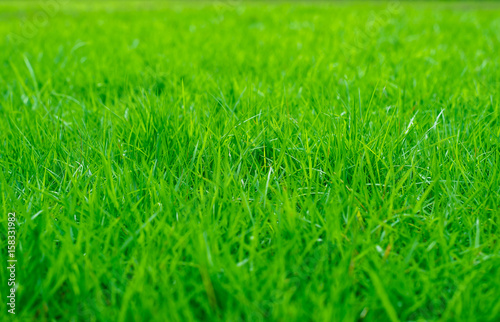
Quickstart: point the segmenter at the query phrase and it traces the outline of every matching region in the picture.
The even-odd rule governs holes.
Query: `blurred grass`
[[[58,8],[45,24],[36,27],[39,3],[0,3],[0,171],[2,224],[7,225],[7,212],[18,212],[18,318],[26,320],[251,320],[440,320],[495,321],[500,317],[498,221],[500,210],[499,42],[500,10],[496,4],[366,3],[303,4],[297,3],[227,5],[166,3],[77,2]],[[0,270],[0,285],[6,285],[6,270]],[[29,22],[36,28],[26,37]],[[7,245],[2,237],[2,255]],[[7,286],[0,288],[3,299]]]

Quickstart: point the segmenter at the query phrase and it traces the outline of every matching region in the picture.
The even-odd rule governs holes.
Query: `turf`
[[[6,259],[7,213],[17,212],[17,291],[16,314],[17,320],[111,321],[262,320],[295,321],[419,320],[494,321],[500,320],[500,246],[498,242],[500,205],[500,6],[493,3],[276,3],[272,4],[220,1],[216,3],[114,2],[70,2],[55,8],[43,20],[41,5],[49,2],[0,2],[0,114],[1,254]],[[8,270],[0,269],[1,319],[11,318],[6,307]]]

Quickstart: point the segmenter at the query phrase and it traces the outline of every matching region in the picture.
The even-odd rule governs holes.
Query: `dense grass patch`
[[[39,2],[0,3],[0,159],[2,259],[6,253],[7,212],[17,212],[18,284],[17,317],[26,320],[67,320],[128,321],[209,319],[214,320],[436,320],[491,321],[500,319],[500,247],[498,243],[500,204],[500,6],[485,4],[251,4],[232,6],[233,2],[195,4],[80,2],[55,8],[41,25]],[[0,270],[1,298],[7,298],[7,270]]]

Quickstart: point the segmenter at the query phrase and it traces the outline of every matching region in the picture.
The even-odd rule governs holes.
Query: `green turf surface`
[[[500,319],[500,246],[498,242],[500,202],[500,6],[493,4],[386,4],[248,4],[238,7],[233,0],[214,4],[79,2],[53,8],[43,20],[41,5],[49,2],[0,2],[0,149],[1,265],[6,267],[8,212],[17,212],[17,288],[16,317],[20,320],[108,321],[269,320],[286,321],[427,320],[492,321]],[[0,270],[1,318],[10,319],[6,305],[8,270]]]

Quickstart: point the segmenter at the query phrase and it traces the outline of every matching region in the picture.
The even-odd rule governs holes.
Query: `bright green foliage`
[[[384,4],[239,4],[232,1],[209,4],[169,4],[162,2],[76,2],[53,8],[42,22],[40,2],[0,3],[0,159],[2,260],[6,252],[7,212],[18,213],[17,235],[18,281],[17,317],[21,320],[107,321],[268,320],[291,321],[424,320],[498,321],[500,317],[500,245],[498,241],[500,205],[500,6],[493,4]],[[0,270],[0,292],[3,304],[7,293],[7,270]],[[0,316],[8,317],[4,304]]]

